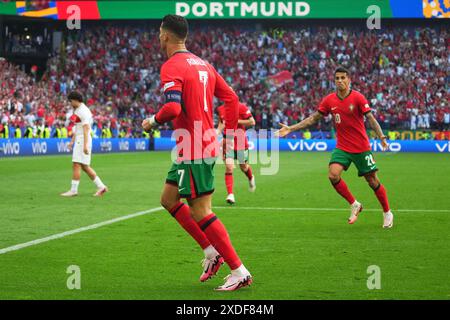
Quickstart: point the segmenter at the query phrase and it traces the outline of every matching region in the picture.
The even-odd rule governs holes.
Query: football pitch
[[[355,225],[347,225],[348,204],[335,193],[327,178],[328,153],[280,153],[280,167],[277,175],[261,176],[257,166],[253,165],[258,189],[252,194],[247,191],[247,180],[239,170],[235,171],[235,192],[237,203],[233,208],[225,204],[224,165],[216,165],[216,190],[213,201],[214,211],[228,228],[233,244],[254,278],[253,286],[234,292],[216,292],[212,289],[224,283],[222,279],[229,273],[225,264],[216,277],[205,283],[200,283],[202,251],[166,211],[159,209],[159,197],[170,163],[170,154],[165,152],[93,155],[93,167],[111,191],[102,198],[92,198],[95,188],[86,175],[82,176],[78,198],[61,198],[58,193],[69,190],[71,177],[71,156],[30,157],[0,160],[0,299],[450,299],[450,154],[436,154],[376,153],[375,158],[380,169],[379,176],[386,187],[395,219],[393,229],[382,229],[382,212],[373,192],[352,166],[343,176],[353,193],[365,208]],[[72,264],[80,268],[81,289],[68,290],[67,281],[71,274],[66,271]],[[375,267],[381,289],[369,289],[367,283]],[[50,240],[38,244],[38,239]]]

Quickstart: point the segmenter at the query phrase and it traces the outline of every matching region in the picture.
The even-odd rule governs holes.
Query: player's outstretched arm
[[[280,123],[281,128],[277,131],[275,133],[275,137],[283,137],[294,131],[302,130],[316,123],[323,117],[321,113],[317,111],[310,115],[309,117],[294,125],[290,126]]]
[[[369,112],[365,115],[368,120],[371,128],[374,130],[381,141],[382,145],[383,151],[385,151],[389,148],[388,147],[386,136],[384,136],[382,129],[378,122],[372,113],[373,112]]]

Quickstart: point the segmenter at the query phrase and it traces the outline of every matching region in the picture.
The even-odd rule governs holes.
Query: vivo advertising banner
[[[0,139],[0,157],[69,154],[67,146],[71,139]],[[323,152],[327,152],[332,151],[336,145],[336,140],[309,140],[287,139],[249,139],[249,146],[250,150],[272,150],[276,148],[280,151]],[[140,152],[149,150],[149,139],[93,139],[93,153],[134,152]],[[389,142],[389,152],[419,152],[442,153],[450,153],[450,141],[423,140],[419,141],[409,140],[406,141],[400,140]],[[154,149],[157,151],[171,151],[175,146],[175,141],[170,138],[159,138],[154,140]],[[377,152],[382,150],[381,143],[378,141],[371,141],[372,151]]]
[[[47,155],[68,154],[72,153],[68,149],[68,144],[71,139],[0,139],[0,157],[28,156],[39,155]],[[145,151],[149,150],[149,139],[93,139],[93,153],[129,152]]]
[[[279,151],[300,151],[307,152],[311,151],[320,152],[328,152],[333,150],[336,146],[336,140],[310,140],[288,139],[259,139],[249,138],[249,150],[272,150],[272,146],[278,145]],[[417,141],[411,140],[398,140],[394,141],[389,141],[389,152],[420,152],[443,153],[450,153],[450,141],[421,140]],[[171,150],[175,146],[175,142],[169,138],[162,138],[158,139],[155,139],[155,150],[167,151]],[[382,151],[380,140],[371,140],[372,152]]]

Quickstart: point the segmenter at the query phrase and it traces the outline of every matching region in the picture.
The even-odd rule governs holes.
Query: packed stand
[[[213,64],[250,108],[255,117],[257,130],[278,127],[279,122],[292,124],[305,118],[315,110],[321,98],[334,90],[333,69],[340,64],[350,67],[353,86],[368,98],[383,129],[388,130],[450,130],[450,72],[450,40],[446,28],[389,28],[378,31],[355,28],[308,27],[291,30],[276,29],[257,32],[234,28],[213,28],[192,30],[188,46],[191,51]],[[156,112],[163,102],[160,90],[159,71],[165,58],[160,50],[157,31],[129,26],[85,28],[77,33],[69,33],[67,43],[55,57],[49,59],[47,71],[39,82],[5,61],[0,61],[0,112],[3,128],[7,122],[10,127],[20,126],[24,134],[29,126],[36,137],[45,134],[45,125],[49,126],[53,135],[58,136],[56,128],[65,128],[70,136],[72,112],[68,106],[66,96],[70,90],[77,89],[87,97],[87,104],[93,112],[95,135],[106,137],[139,137],[143,135],[140,125],[143,119]],[[277,86],[265,79],[284,70],[290,71],[294,81]],[[322,132],[332,132],[331,118],[327,117],[311,130]],[[171,128],[167,125],[161,129]]]

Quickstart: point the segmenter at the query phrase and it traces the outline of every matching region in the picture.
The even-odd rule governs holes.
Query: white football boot
[[[348,219],[348,223],[350,224],[354,224],[358,218],[359,215],[363,208],[362,204],[355,200],[355,201],[351,206],[351,214],[349,218]]]
[[[73,197],[78,195],[78,193],[74,192],[71,190],[68,191],[64,193],[59,194],[64,197]]]
[[[383,224],[383,228],[392,228],[393,224],[394,216],[392,212],[391,211],[387,211],[389,212],[383,213],[384,220]]]
[[[234,205],[235,204],[235,200],[234,193],[233,195],[232,193],[228,195],[226,199],[226,202],[231,205]]]

